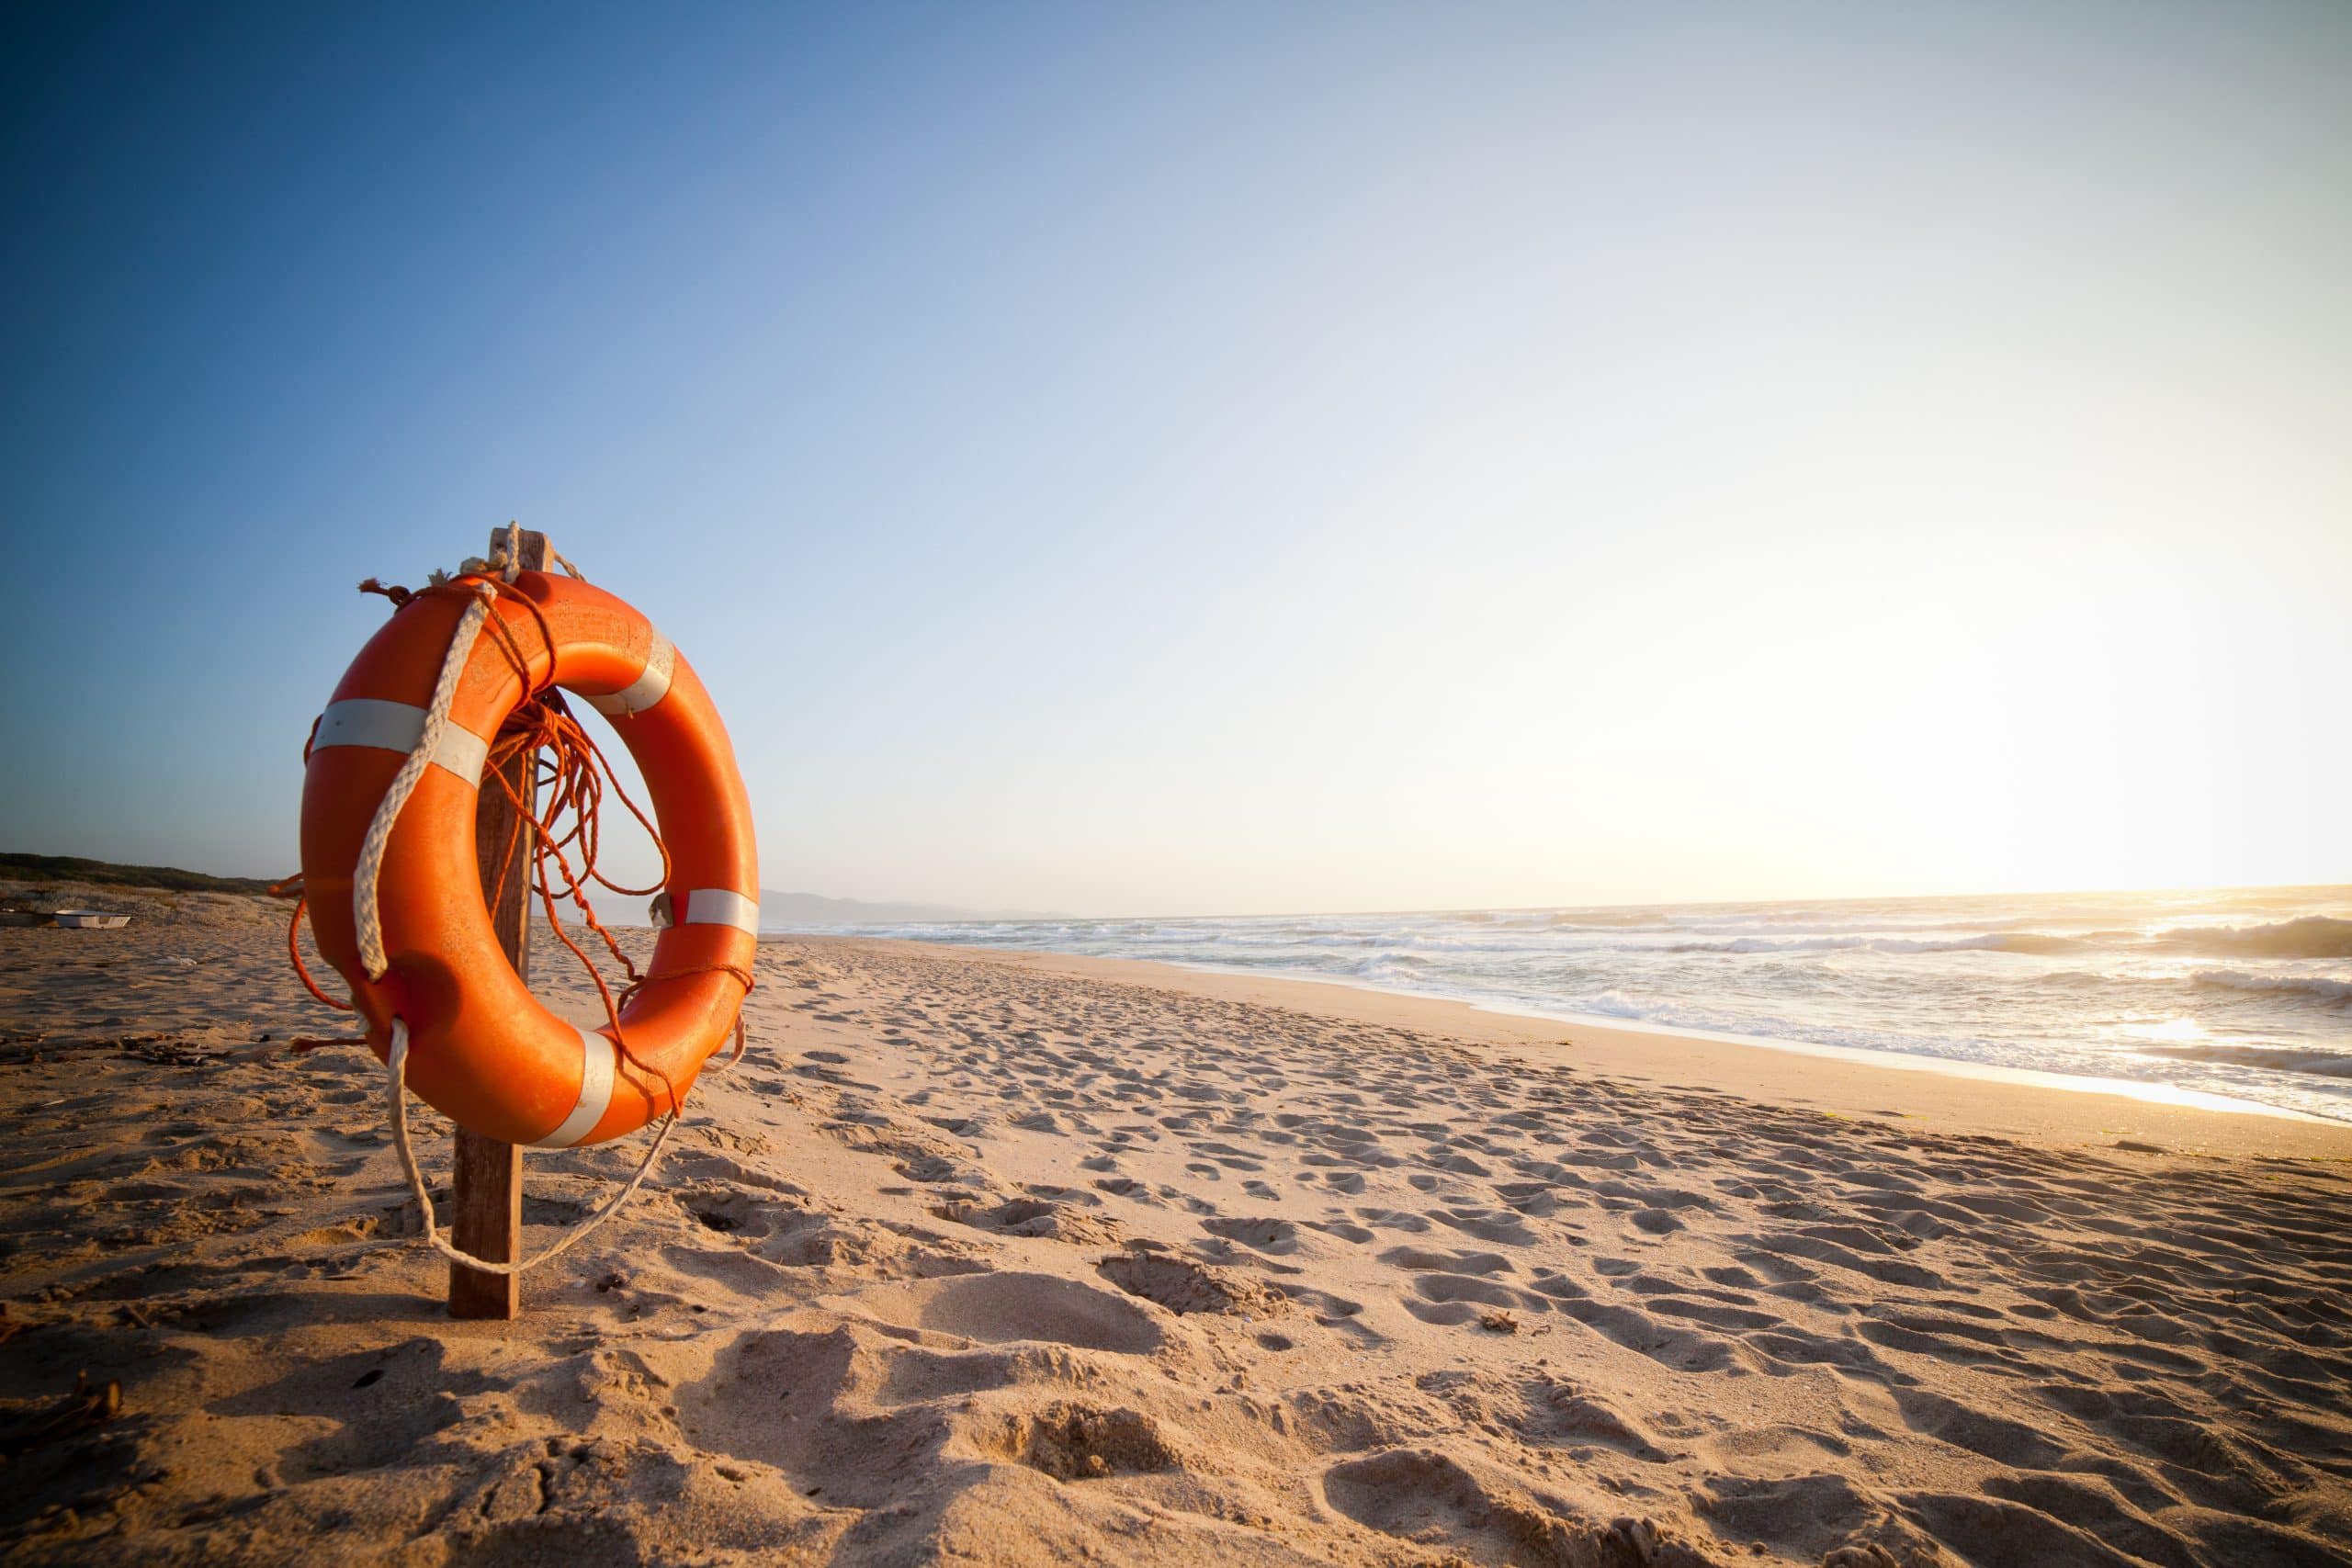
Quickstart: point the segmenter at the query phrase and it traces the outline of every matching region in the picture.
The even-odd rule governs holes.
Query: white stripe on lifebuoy
[[[758,905],[756,900],[730,890],[703,888],[690,890],[687,899],[684,924],[712,924],[732,926],[754,936],[758,934]]]
[[[558,1148],[571,1146],[586,1136],[604,1117],[613,1094],[618,1051],[614,1042],[603,1034],[578,1029],[582,1053],[582,1077],[578,1100],[569,1117],[549,1134],[532,1143],[533,1147]]]
[[[643,670],[636,681],[621,690],[608,694],[584,695],[584,700],[596,710],[609,716],[625,716],[644,711],[659,704],[669,691],[675,658],[674,647],[656,630]]]
[[[428,715],[424,707],[388,700],[357,698],[331,703],[321,716],[311,744],[312,750],[334,746],[362,746],[409,754],[422,740]],[[476,786],[488,759],[489,741],[454,723],[447,724],[431,761]]]

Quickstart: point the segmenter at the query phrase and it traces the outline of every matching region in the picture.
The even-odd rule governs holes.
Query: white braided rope
[[[378,887],[389,839],[398,817],[433,759],[449,723],[449,713],[461,674],[497,592],[485,582],[467,608],[456,630],[435,688],[420,739],[389,787],[369,825],[355,870],[353,895],[358,950],[364,970],[370,980],[381,979],[390,964],[383,944]]]
[[[518,522],[510,521],[502,543],[495,533],[490,556],[468,558],[459,564],[460,574],[496,574],[504,581],[514,583],[521,570],[522,534]],[[447,581],[447,574],[436,572],[431,576],[435,585],[439,586]],[[575,578],[581,576],[575,569],[568,568]]]
[[[422,1215],[424,1239],[434,1249],[454,1262],[481,1272],[502,1276],[517,1275],[570,1249],[604,1224],[629,1200],[648,1178],[676,1125],[679,1115],[673,1109],[632,1177],[616,1196],[553,1245],[536,1255],[514,1262],[493,1262],[465,1253],[442,1237],[435,1221],[432,1200],[413,1152],[405,1111],[405,1067],[410,1036],[404,1021],[395,1018],[391,1024],[391,1046],[387,1060],[387,1098],[395,1146]]]

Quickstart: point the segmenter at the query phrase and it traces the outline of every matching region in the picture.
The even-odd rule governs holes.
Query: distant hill
[[[1032,911],[982,909],[916,903],[874,902],[769,889],[761,890],[760,924],[766,930],[812,930],[857,925],[927,923],[974,920],[1016,920],[1057,918],[1049,914]]]
[[[129,865],[75,857],[0,852],[0,880],[26,882],[67,882],[183,891],[266,893],[273,884],[269,880],[219,876],[170,867]]]

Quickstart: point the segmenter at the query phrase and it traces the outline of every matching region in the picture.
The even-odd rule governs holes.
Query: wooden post
[[[451,1237],[458,1249],[489,1261],[512,1262],[521,1255],[522,1149],[459,1128],[456,1134]],[[448,1298],[450,1314],[457,1318],[512,1320],[519,1312],[519,1276],[490,1274],[455,1263],[451,1264]],[[531,845],[519,845],[502,896],[489,908],[494,931],[518,975],[527,979]],[[516,813],[504,790],[485,777],[477,803],[476,840],[483,898],[489,904]],[[500,770],[526,806],[535,803],[535,753],[523,752]],[[545,535],[525,530],[520,536],[522,570],[545,570]],[[492,533],[492,552],[505,547],[503,529]]]

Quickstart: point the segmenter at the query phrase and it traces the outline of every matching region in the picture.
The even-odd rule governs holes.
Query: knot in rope
[[[415,592],[404,586],[385,584],[373,576],[362,581],[356,587],[363,593],[379,594],[389,599],[396,608],[403,607],[416,596]]]

